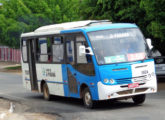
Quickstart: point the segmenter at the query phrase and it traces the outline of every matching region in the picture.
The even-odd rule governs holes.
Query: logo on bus
[[[52,72],[51,69],[47,68],[48,69],[43,68],[42,71],[42,75],[48,77],[56,77],[56,76],[55,72]]]

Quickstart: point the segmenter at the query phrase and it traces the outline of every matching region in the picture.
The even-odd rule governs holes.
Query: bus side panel
[[[64,84],[64,90],[65,96],[77,98],[80,98],[80,87],[82,84],[86,84],[90,90],[90,91],[92,95],[92,99],[94,100],[98,100],[98,92],[97,85],[97,81],[95,76],[88,76],[83,74],[79,72],[75,69],[71,66],[73,65],[63,65],[63,70],[62,74],[63,72],[63,77],[64,81],[67,81],[67,83],[68,83],[67,67],[70,70],[72,75],[76,74],[76,76],[75,77],[78,85],[77,87],[78,91],[77,93],[73,93],[69,91],[69,89],[68,84],[67,84]]]
[[[64,96],[64,91],[62,75],[62,65],[60,64],[36,64],[37,71],[38,85],[38,86],[40,89],[41,92],[41,82],[42,80],[46,81],[47,84],[49,89],[50,94],[55,95]]]
[[[68,81],[67,70],[67,66],[68,65],[64,64],[62,66],[62,74],[63,80],[65,84],[64,85],[64,96],[69,97],[69,92]]]
[[[22,61],[22,75],[23,81],[23,85],[26,89],[31,90],[30,76],[29,71],[29,67],[28,63],[23,63]]]

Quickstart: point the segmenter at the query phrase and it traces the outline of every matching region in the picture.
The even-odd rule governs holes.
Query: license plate
[[[139,83],[131,83],[133,84],[128,84],[128,88],[134,88],[139,87]]]

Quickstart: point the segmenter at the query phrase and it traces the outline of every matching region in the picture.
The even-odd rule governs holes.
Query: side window
[[[78,64],[85,63],[91,63],[92,61],[92,57],[90,55],[86,55],[84,54],[80,56],[79,53],[79,47],[83,45],[86,47],[88,47],[88,45],[84,37],[85,36],[79,35],[77,35],[76,38],[76,42],[77,56],[77,62]]]
[[[87,63],[87,59],[86,55],[84,55],[80,56],[79,53],[79,48],[82,44],[83,45],[85,44],[82,42],[78,42],[76,43],[77,55],[77,63]]]
[[[36,52],[37,50],[37,54],[36,58],[38,62],[51,62],[52,60],[51,47],[51,43],[52,43],[50,38],[43,38],[45,37],[37,39],[36,46],[37,49]]]
[[[93,56],[85,54],[80,56],[79,53],[79,46],[84,45],[85,47],[89,47],[88,46],[87,42],[84,36],[82,35],[76,35],[76,48],[77,52],[76,54],[77,58],[76,56],[77,60],[76,69],[80,72],[84,74],[88,75],[92,76],[90,75],[95,75],[94,64],[93,66],[92,57]]]
[[[64,58],[64,47],[63,38],[61,37],[53,37],[52,49],[53,53],[53,62],[63,62]]]
[[[79,52],[79,48],[81,45],[85,45],[83,46],[88,47],[87,41],[86,41],[85,37],[81,34],[74,34],[70,36],[67,36],[66,39],[66,45],[67,63],[71,64],[76,70],[83,74],[92,76],[95,75],[94,65],[92,61],[92,57],[91,55],[87,55],[85,54],[80,56]]]
[[[24,58],[22,58],[24,62],[27,62],[27,44],[26,40],[23,40],[22,43],[22,57]]]
[[[67,59],[67,63],[68,62],[72,64],[75,64],[75,55],[74,44],[74,40],[73,39],[75,38],[69,37],[68,36],[66,43]]]

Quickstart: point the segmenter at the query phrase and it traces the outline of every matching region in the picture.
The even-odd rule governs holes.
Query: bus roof
[[[83,29],[85,32],[89,32],[103,30],[112,29],[127,28],[136,28],[138,27],[134,24],[126,23],[115,23],[111,24],[107,24],[92,26],[88,26],[76,29],[66,30],[62,30],[61,33],[68,33],[80,31]]]
[[[87,32],[101,30],[108,29],[128,27],[136,27],[136,25],[132,24],[111,24],[113,23],[107,20],[87,20],[85,21],[69,22],[65,23],[50,25],[45,26],[41,27],[40,27],[33,32],[25,33],[21,34],[22,39],[24,37],[32,37],[39,36],[50,35],[64,33],[76,31],[81,29],[82,31],[82,29],[86,31]]]

